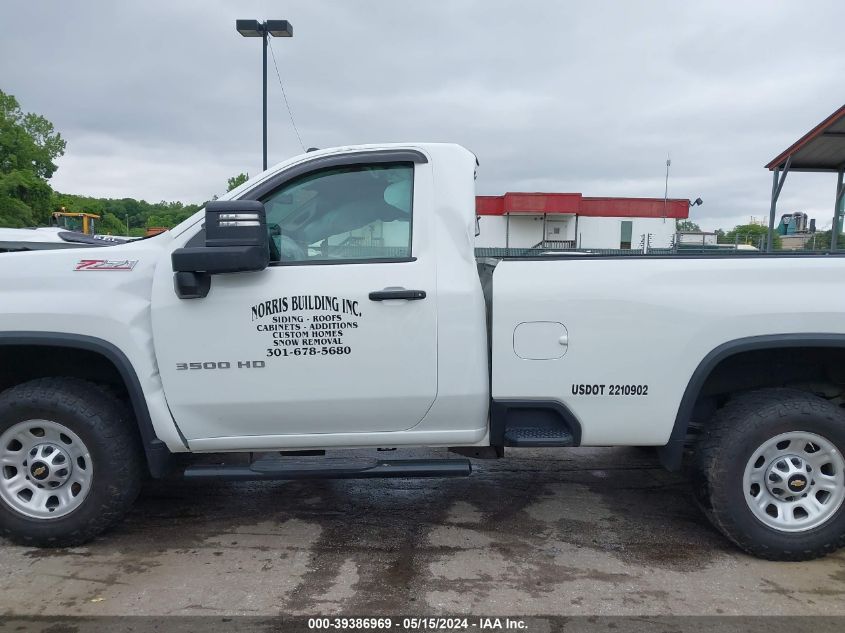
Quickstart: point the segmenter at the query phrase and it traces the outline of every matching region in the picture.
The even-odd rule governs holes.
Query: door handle
[[[369,299],[373,301],[396,300],[421,300],[426,298],[426,291],[420,290],[410,290],[402,288],[398,288],[394,289],[386,289],[378,291],[369,292]]]

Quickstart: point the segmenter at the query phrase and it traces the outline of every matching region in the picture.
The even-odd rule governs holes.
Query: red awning
[[[577,214],[580,207],[581,194],[575,193],[507,193],[502,196],[477,196],[476,201],[477,213],[481,215],[530,214]]]
[[[585,197],[578,193],[507,193],[501,196],[476,196],[476,211],[478,215],[543,214],[571,214],[590,217],[622,217],[669,218],[684,219],[689,217],[689,201],[685,199],[635,198]]]

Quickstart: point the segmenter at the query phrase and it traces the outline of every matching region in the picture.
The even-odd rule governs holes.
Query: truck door
[[[407,152],[396,154],[404,160],[392,160],[390,151],[333,161],[317,160],[313,170],[275,178],[275,182],[243,196],[265,202],[272,263],[265,271],[213,276],[207,298],[182,300],[175,295],[169,261],[161,261],[154,284],[152,313],[155,349],[167,401],[181,431],[188,440],[218,438],[215,448],[261,446],[274,442],[269,436],[397,431],[411,428],[423,418],[435,399],[437,388],[436,272],[433,251],[427,247],[432,213],[431,168],[422,155],[409,161]],[[175,247],[183,246],[188,237],[175,240]]]

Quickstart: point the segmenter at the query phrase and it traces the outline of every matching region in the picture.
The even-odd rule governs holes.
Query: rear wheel
[[[49,378],[35,380],[12,388],[0,394],[0,534],[22,544],[38,546],[73,546],[89,540],[120,519],[138,494],[142,473],[142,460],[139,443],[126,408],[118,399],[92,383],[70,378]]]
[[[845,545],[845,415],[839,407],[809,393],[788,389],[767,389],[739,396],[727,404],[705,428],[696,451],[693,478],[698,501],[716,527],[740,547],[754,555],[775,560],[805,560],[822,556]]]

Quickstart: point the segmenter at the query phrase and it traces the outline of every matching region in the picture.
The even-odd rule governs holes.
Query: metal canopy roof
[[[831,233],[830,251],[836,251],[842,224],[841,219],[845,197],[845,104],[837,110],[772,161],[766,167],[773,172],[773,182],[770,209],[766,251],[771,252],[773,248],[774,230],[778,199],[789,170],[811,172],[837,172],[837,182]]]
[[[765,168],[772,170],[783,167],[790,158],[789,170],[794,171],[823,172],[839,172],[845,165],[845,104],[835,112],[811,130],[768,164]]]

